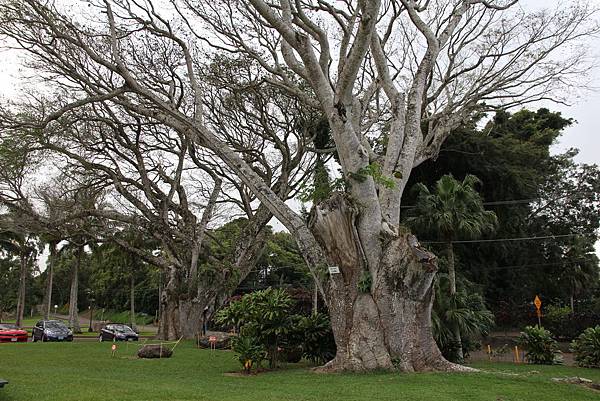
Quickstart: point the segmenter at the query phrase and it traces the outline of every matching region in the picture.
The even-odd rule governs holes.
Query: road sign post
[[[536,307],[536,312],[538,319],[538,326],[541,327],[541,307],[542,303],[541,300],[537,294],[534,300],[534,303]]]

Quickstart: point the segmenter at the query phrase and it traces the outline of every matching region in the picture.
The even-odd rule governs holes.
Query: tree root
[[[481,370],[459,364],[450,362],[444,359],[443,358],[430,366],[419,369],[415,369],[411,366],[410,368],[396,368],[383,368],[374,369],[377,371],[385,371],[406,373],[425,372],[436,372],[459,373],[475,373]],[[341,363],[333,359],[324,365],[312,368],[311,370],[315,373],[319,373],[323,374],[334,373],[352,372],[365,373],[369,372],[370,370],[358,368],[347,363]]]

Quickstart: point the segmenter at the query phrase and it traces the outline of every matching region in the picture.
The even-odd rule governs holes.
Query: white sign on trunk
[[[340,272],[339,267],[337,266],[329,266],[329,273],[332,274],[339,274]]]

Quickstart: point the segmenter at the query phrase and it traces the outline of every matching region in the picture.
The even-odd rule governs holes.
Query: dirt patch
[[[565,377],[563,378],[552,378],[551,381],[559,383],[564,383],[578,385],[586,387],[596,391],[600,391],[600,384],[596,383],[589,379],[580,377]]]
[[[241,371],[227,372],[223,373],[224,376],[231,377],[249,377],[258,376],[256,375],[272,372],[273,370],[262,368],[254,370],[253,370],[249,373],[248,373]]]

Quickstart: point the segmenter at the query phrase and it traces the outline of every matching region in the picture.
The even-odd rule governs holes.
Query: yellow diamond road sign
[[[540,310],[542,303],[539,297],[536,295],[534,302],[535,305],[538,310]]]

